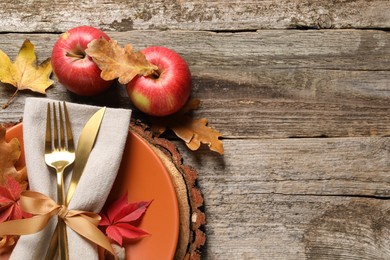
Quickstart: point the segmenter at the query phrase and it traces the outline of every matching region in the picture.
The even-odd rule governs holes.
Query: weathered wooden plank
[[[164,45],[177,51],[188,61],[193,75],[193,97],[202,99],[202,106],[194,115],[207,117],[211,125],[220,130],[226,138],[248,137],[259,138],[309,137],[326,136],[332,137],[353,136],[386,136],[390,134],[390,73],[390,34],[381,31],[341,30],[313,31],[276,30],[247,33],[220,33],[168,31],[164,32],[154,31],[110,32],[110,36],[123,44],[131,42],[138,49],[152,45]],[[35,43],[38,55],[42,60],[50,55],[51,49],[58,35],[46,34],[0,34],[0,48],[11,56],[15,56],[24,38],[28,37]],[[99,97],[88,99],[69,94],[61,86],[57,85],[48,90],[48,97],[86,103],[94,103],[118,107],[131,107],[123,86],[119,86]],[[0,112],[0,122],[18,121],[21,116],[25,97],[36,94],[21,93],[13,103],[12,113]],[[4,103],[13,92],[13,88],[1,86],[0,91],[0,102]]]
[[[20,0],[5,0],[0,3],[0,30],[4,32],[61,32],[76,26],[83,24],[99,27],[105,30],[116,31],[122,31],[152,29],[164,30],[169,29],[194,30],[226,30],[230,31],[239,30],[245,30],[295,28],[390,28],[390,16],[388,12],[390,5],[388,1],[375,0],[333,1],[310,0],[294,1],[284,0],[278,1],[274,0],[270,1],[259,0],[255,1],[235,1],[227,0],[205,1],[200,0],[192,1],[177,1],[157,0],[149,3],[144,1],[125,1],[105,0],[83,1],[74,0],[70,1],[60,0],[49,1],[43,0],[26,1]]]
[[[390,255],[390,244],[388,237],[390,233],[388,216],[390,203],[388,200],[390,183],[389,166],[390,138],[336,138],[318,139],[257,140],[225,140],[226,155],[220,156],[210,152],[206,149],[189,154],[182,143],[177,143],[184,157],[184,162],[196,168],[199,174],[199,184],[204,194],[207,219],[207,259],[388,259]]]
[[[384,260],[389,258],[390,243],[387,238],[390,234],[388,216],[389,203],[382,201],[374,201],[369,199],[329,197],[297,196],[267,195],[243,195],[229,194],[225,202],[206,204],[207,224],[206,228],[208,237],[204,259],[324,259],[329,260],[338,259],[342,260],[351,259],[367,260],[378,259]],[[232,200],[236,203],[228,203]]]
[[[224,140],[226,154],[222,156],[211,152],[206,154],[207,149],[201,152],[188,153],[184,152],[186,148],[179,143],[185,157],[185,161],[199,170],[202,187],[207,191],[216,190],[210,201],[221,201],[229,194],[251,195],[256,194],[309,195],[324,196],[341,196],[390,198],[390,163],[388,159],[390,155],[390,139],[386,137],[378,137],[374,138],[308,138],[274,139]]]
[[[228,80],[249,78],[253,81],[260,79],[255,73],[265,69],[312,69],[358,71],[390,71],[389,54],[390,37],[388,32],[373,30],[309,30],[305,31],[299,30],[267,30],[247,33],[223,33],[180,31],[141,31],[119,32],[107,32],[112,38],[117,40],[120,44],[132,43],[137,50],[152,45],[163,45],[174,49],[186,58],[194,71],[206,76],[211,74],[215,77],[219,76]],[[31,34],[27,33],[17,34],[0,34],[0,48],[12,56],[16,55],[24,39],[28,38],[36,44],[36,49],[42,60],[50,55],[55,41],[59,36],[55,34]]]

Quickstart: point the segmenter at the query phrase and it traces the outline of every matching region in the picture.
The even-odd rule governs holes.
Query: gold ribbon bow
[[[50,198],[41,193],[27,190],[21,193],[20,204],[23,211],[36,215],[32,217],[24,219],[7,221],[0,224],[0,237],[7,235],[24,235],[36,233],[42,230],[47,224],[52,217],[58,215],[72,230],[96,244],[104,248],[116,256],[116,255],[110,243],[107,238],[97,227],[100,221],[100,217],[98,214],[91,212],[76,210],[69,210],[63,205],[59,205]]]

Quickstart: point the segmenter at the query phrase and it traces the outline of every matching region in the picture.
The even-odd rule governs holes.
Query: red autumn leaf
[[[103,212],[101,215],[102,219],[99,225],[105,230],[106,235],[115,241],[122,246],[124,238],[129,239],[137,239],[143,236],[148,235],[148,233],[141,229],[134,226],[139,219],[143,216],[151,202],[152,201],[147,202],[143,201],[132,203],[128,203],[127,194],[125,194],[109,206],[106,212]]]
[[[107,236],[108,236],[115,241],[121,246],[123,245],[123,238],[130,239],[137,239],[143,236],[148,235],[148,233],[141,229],[133,226],[134,225],[123,223],[116,223],[118,224],[107,226],[106,232]]]
[[[24,217],[30,217],[30,214],[23,212],[21,208],[19,200],[21,192],[25,190],[20,185],[16,180],[9,176],[7,176],[4,186],[0,186],[0,223],[9,220],[20,219]]]

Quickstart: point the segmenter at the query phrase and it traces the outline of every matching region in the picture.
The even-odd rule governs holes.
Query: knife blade
[[[67,194],[66,201],[66,205],[70,205],[69,204],[79,181],[82,175],[84,169],[89,157],[91,151],[95,143],[106,108],[104,107],[96,112],[88,121],[81,132],[76,150],[75,159],[73,170],[70,183]]]

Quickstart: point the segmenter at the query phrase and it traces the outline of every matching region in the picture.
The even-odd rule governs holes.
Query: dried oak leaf
[[[152,119],[152,132],[157,136],[158,136],[165,132],[167,128],[171,129],[178,137],[184,141],[189,149],[197,151],[202,143],[208,145],[211,150],[217,152],[222,155],[224,153],[223,142],[218,138],[223,135],[218,131],[208,126],[208,121],[206,118],[194,119],[187,113],[190,111],[199,108],[200,100],[190,100],[179,112],[167,117],[161,117]]]
[[[14,138],[7,143],[5,139],[6,130],[4,126],[0,125],[0,185],[4,185],[6,181],[6,176],[10,176],[17,180],[23,187],[27,187],[27,174],[25,166],[22,169],[18,170],[14,167],[19,158],[21,154],[21,148],[19,140],[16,138]]]
[[[108,81],[118,78],[118,81],[122,84],[126,84],[132,80],[136,75],[147,76],[153,74],[158,68],[158,67],[150,63],[142,52],[134,52],[132,45],[126,44],[123,48],[118,45],[117,41],[113,40],[108,41],[103,38],[102,38],[91,41],[88,45],[86,52],[93,60],[101,70],[101,78]]]
[[[129,203],[127,199],[127,194],[125,194],[110,205],[107,210],[101,214],[102,219],[99,225],[104,231],[107,236],[122,246],[124,238],[129,239],[137,239],[149,234],[142,229],[135,227],[136,224],[144,214],[152,201],[142,201],[133,203]]]
[[[18,92],[20,90],[28,89],[40,93],[45,94],[48,87],[52,85],[54,81],[49,78],[52,72],[50,57],[44,61],[38,66],[34,46],[29,40],[25,40],[16,57],[13,63],[7,55],[0,49],[0,81],[14,86],[16,89],[15,93],[11,96],[7,103],[3,105],[3,109],[7,107],[8,105]]]

